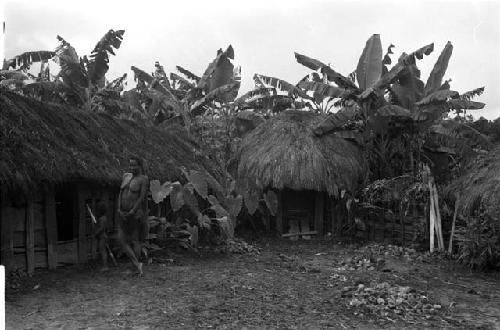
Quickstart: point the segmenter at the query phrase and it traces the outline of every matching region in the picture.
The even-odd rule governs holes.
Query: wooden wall
[[[98,198],[108,203],[108,218],[112,221],[108,222],[111,227],[116,227],[116,191],[101,187],[82,184],[72,184],[70,188],[75,191],[74,211],[71,219],[57,219],[56,212],[55,187],[33,192],[31,196],[27,196],[8,194],[4,189],[0,194],[0,221],[1,247],[0,262],[9,270],[21,269],[33,274],[35,268],[47,268],[52,269],[65,264],[86,262],[97,255],[97,245],[92,236],[93,225],[86,209],[86,203],[94,210]],[[58,241],[57,226],[57,221],[73,221],[75,239],[62,242]]]
[[[382,212],[370,212],[363,214],[360,218],[362,225],[356,225],[356,237],[372,241],[403,245],[409,245],[420,244],[426,239],[428,227],[428,220],[425,216],[425,210],[418,210],[407,215],[396,213]]]

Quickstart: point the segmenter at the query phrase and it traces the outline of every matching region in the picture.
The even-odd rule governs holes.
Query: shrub
[[[495,221],[483,213],[469,218],[465,226],[459,229],[457,233],[457,237],[459,248],[458,260],[471,268],[483,270],[496,268],[500,267],[500,242],[497,228],[495,228]]]

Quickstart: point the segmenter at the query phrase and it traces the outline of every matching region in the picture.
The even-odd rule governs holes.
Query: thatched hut
[[[497,146],[486,153],[480,155],[468,164],[465,173],[457,179],[452,182],[446,189],[447,195],[454,198],[458,195],[460,198],[458,211],[465,217],[471,216],[481,212],[485,214],[495,221],[500,230],[500,145]]]
[[[341,219],[336,218],[339,198],[346,192],[354,192],[364,177],[365,169],[362,154],[356,145],[333,134],[318,137],[312,131],[325,117],[311,112],[288,110],[268,120],[246,135],[242,142],[238,157],[238,179],[264,190],[273,188],[278,194],[278,210],[276,218],[276,231],[287,236],[297,235],[297,232],[322,235],[327,230],[335,233],[340,230]]]
[[[115,119],[105,114],[93,114],[57,105],[50,105],[3,91],[0,95],[0,199],[1,263],[12,269],[27,269],[30,273],[37,267],[55,268],[59,264],[83,262],[95,254],[96,247],[90,236],[91,224],[85,204],[94,205],[99,198],[108,204],[109,215],[116,225],[116,202],[119,185],[123,172],[128,170],[128,160],[131,155],[136,155],[146,160],[147,174],[151,179],[172,180],[181,178],[181,168],[210,170],[209,161],[202,156],[198,147],[181,128],[169,131],[143,126],[131,121]]]

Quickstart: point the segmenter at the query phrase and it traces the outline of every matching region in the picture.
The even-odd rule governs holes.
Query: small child
[[[101,201],[99,201],[96,206],[96,213],[97,221],[95,229],[93,234],[96,239],[98,243],[98,247],[102,260],[103,266],[100,271],[106,271],[109,269],[107,265],[107,259],[108,255],[107,248],[107,235],[106,231],[107,219],[106,212],[107,214],[107,207],[105,203]]]

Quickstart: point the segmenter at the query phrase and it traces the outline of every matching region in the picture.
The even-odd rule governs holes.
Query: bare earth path
[[[126,273],[124,264],[106,273],[100,273],[88,266],[70,267],[51,272],[41,271],[31,278],[24,279],[20,288],[12,289],[9,282],[6,300],[7,329],[353,329],[422,329],[433,328],[468,329],[500,329],[500,281],[498,276],[474,274],[443,260],[421,262],[384,254],[384,267],[347,267],[351,261],[365,258],[366,251],[352,246],[336,245],[330,242],[315,242],[261,241],[258,245],[261,249],[261,254],[231,255],[211,254],[200,257],[187,254],[176,255],[166,254],[157,256],[152,264],[145,267],[145,277],[139,278]],[[371,312],[362,306],[352,305],[353,296],[346,293],[348,286],[368,295],[371,289],[362,291],[374,283],[385,283],[389,285],[408,286],[417,292],[423,292],[436,309],[432,313],[413,316],[395,314],[381,315]]]

